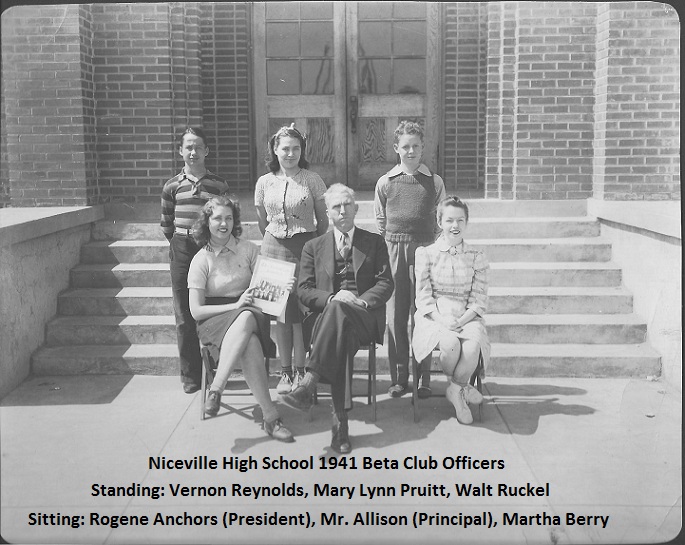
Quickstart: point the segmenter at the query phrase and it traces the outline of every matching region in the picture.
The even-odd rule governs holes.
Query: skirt
[[[296,264],[295,277],[299,276],[299,264],[304,244],[317,236],[314,232],[299,233],[289,238],[279,239],[275,237],[267,231],[264,235],[261,247],[261,255],[271,258],[290,262]],[[285,323],[301,323],[303,315],[299,303],[296,287],[294,287],[288,298],[285,313]]]
[[[475,319],[468,323],[458,332],[450,330],[430,319],[417,314],[415,317],[415,325],[412,337],[412,346],[416,360],[420,362],[429,355],[439,346],[441,339],[455,337],[461,340],[470,340],[475,341],[479,344],[483,361],[484,369],[487,369],[490,357],[491,348],[488,336],[482,319]]]
[[[251,312],[257,321],[258,327],[258,337],[265,357],[276,357],[276,347],[270,336],[270,320],[257,307],[246,306],[197,322],[198,335],[201,345],[207,347],[213,360],[218,363],[221,344],[226,333],[239,315],[244,312]],[[236,302],[238,298],[208,298],[205,304],[224,304]]]

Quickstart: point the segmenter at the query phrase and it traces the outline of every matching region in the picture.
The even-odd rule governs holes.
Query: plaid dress
[[[426,247],[419,247],[416,251],[416,309],[412,345],[416,359],[420,361],[426,357],[437,347],[442,339],[451,336],[464,340],[472,340],[479,343],[485,368],[488,364],[490,356],[490,345],[483,318],[487,305],[487,277],[489,265],[483,252],[470,248],[464,241],[459,247],[450,247],[442,235],[435,243]],[[458,318],[468,309],[472,309],[478,315],[459,331],[451,331],[428,317],[431,312],[452,313]]]

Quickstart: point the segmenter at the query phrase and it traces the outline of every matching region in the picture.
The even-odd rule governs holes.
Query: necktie
[[[341,242],[340,253],[343,259],[347,260],[351,249],[349,241],[349,235],[346,233],[342,233]]]

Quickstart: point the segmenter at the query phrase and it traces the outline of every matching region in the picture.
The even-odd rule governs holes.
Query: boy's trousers
[[[408,383],[410,344],[409,319],[415,295],[414,289],[415,281],[410,276],[410,267],[414,271],[415,263],[415,253],[417,246],[430,246],[431,242],[422,243],[414,242],[394,242],[386,240],[392,274],[395,285],[394,291],[386,306],[388,329],[388,352],[391,380],[392,384],[399,384],[406,387]],[[428,385],[430,370],[430,355],[426,364],[422,365],[423,382]]]

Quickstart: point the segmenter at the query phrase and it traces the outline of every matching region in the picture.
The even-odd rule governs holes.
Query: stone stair
[[[470,201],[471,215],[467,241],[485,251],[491,266],[487,328],[493,346],[489,376],[549,376],[620,377],[659,374],[659,355],[646,343],[647,326],[633,311],[632,295],[621,284],[621,268],[611,261],[611,244],[601,237],[599,223],[586,215],[586,201]],[[108,219],[93,225],[92,241],[82,247],[81,263],[71,271],[70,288],[59,296],[57,317],[48,324],[46,344],[33,355],[33,371],[36,375],[102,373],[177,375],[178,364],[168,262],[168,247],[154,215],[156,211],[148,213],[151,221]],[[261,238],[253,213],[243,210],[243,237],[260,243]],[[375,232],[371,201],[361,201],[357,224]],[[378,374],[388,373],[387,350],[381,346],[378,351]],[[366,356],[362,352],[359,362],[363,366]],[[272,362],[272,370],[278,369],[278,362]]]

